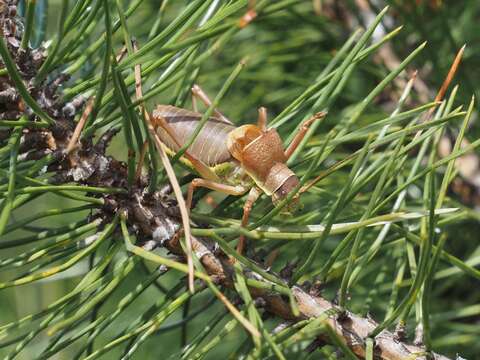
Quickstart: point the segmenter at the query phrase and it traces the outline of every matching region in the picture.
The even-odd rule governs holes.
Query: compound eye
[[[299,184],[299,179],[295,176],[291,176],[274,192],[273,197],[274,204],[279,202],[288,196],[293,189]]]

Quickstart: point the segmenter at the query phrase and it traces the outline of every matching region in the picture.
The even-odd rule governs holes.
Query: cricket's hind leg
[[[212,105],[212,101],[211,101],[206,93],[199,85],[195,84],[194,84],[191,90],[192,94],[192,100],[193,110],[198,113],[198,108],[197,106],[196,99],[198,99],[204,103],[208,108]],[[230,120],[217,109],[215,108],[213,113],[223,121],[230,124],[233,124]]]

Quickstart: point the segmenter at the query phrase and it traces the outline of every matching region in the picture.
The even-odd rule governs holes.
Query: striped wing
[[[192,144],[188,149],[191,154],[208,166],[213,166],[233,159],[227,147],[227,142],[228,134],[236,127],[215,117],[210,117]],[[161,117],[165,119],[172,131],[178,143],[182,146],[190,140],[202,116],[201,114],[176,107],[168,105],[160,105],[153,111],[153,117]],[[166,146],[175,151],[179,149],[175,141],[167,134],[165,130],[159,127],[157,133]]]

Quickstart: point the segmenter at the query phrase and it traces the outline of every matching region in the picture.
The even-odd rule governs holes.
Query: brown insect
[[[287,167],[286,163],[300,143],[313,121],[324,117],[326,113],[318,113],[304,123],[286,149],[284,150],[282,139],[274,128],[267,129],[267,119],[266,108],[260,107],[258,116],[257,125],[250,124],[237,127],[215,108],[214,116],[210,117],[184,155],[184,161],[195,169],[203,177],[194,179],[188,187],[187,208],[191,208],[193,193],[195,188],[202,187],[232,195],[242,195],[250,190],[243,209],[242,226],[246,226],[252,206],[263,191],[272,198],[274,205],[285,198],[299,183],[299,179],[293,171]],[[192,136],[202,116],[200,113],[168,105],[160,105],[152,112],[152,120],[160,139],[172,153],[178,151]],[[196,84],[192,89],[193,99],[200,98],[207,106],[211,106],[211,102],[203,91]],[[298,205],[298,194],[286,208],[287,213],[295,210]],[[236,250],[242,254],[245,244],[245,238],[241,236]],[[193,101],[195,110],[197,104]]]

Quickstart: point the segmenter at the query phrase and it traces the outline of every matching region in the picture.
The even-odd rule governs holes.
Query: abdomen
[[[233,159],[227,147],[227,141],[228,133],[234,129],[234,126],[212,116],[206,123],[192,144],[188,149],[190,154],[209,166],[213,166]],[[191,138],[202,116],[201,114],[172,106],[168,105],[160,105],[152,112],[153,118],[163,117],[166,120],[181,147]],[[178,151],[179,147],[171,137],[161,127],[157,127],[157,133],[166,146],[174,151]]]

